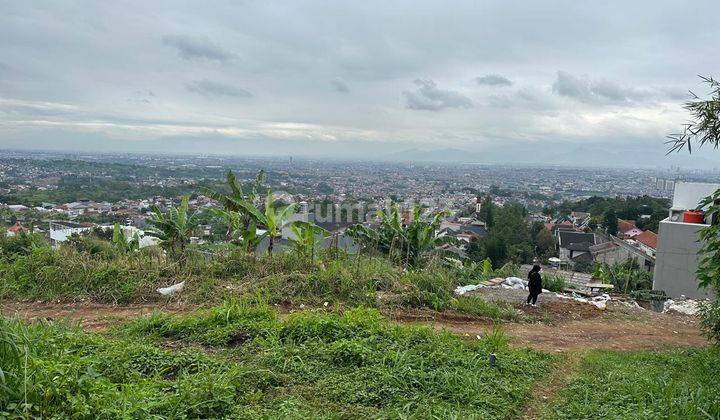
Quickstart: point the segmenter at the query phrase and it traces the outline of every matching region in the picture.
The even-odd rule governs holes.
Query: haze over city
[[[285,156],[388,160],[422,160],[526,164],[709,168],[717,167],[718,155],[709,150],[666,157],[665,137],[680,130],[688,115],[681,107],[691,90],[702,96],[708,92],[697,75],[709,75],[720,67],[716,39],[720,39],[715,2],[528,2],[520,6],[507,2],[303,2],[217,1],[197,5],[175,2],[98,3],[94,2],[4,2],[0,7],[0,148],[21,149]]]

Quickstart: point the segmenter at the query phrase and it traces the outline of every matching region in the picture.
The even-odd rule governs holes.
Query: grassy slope
[[[453,293],[457,280],[451,271],[441,265],[409,271],[391,264],[387,260],[362,256],[342,256],[337,259],[328,258],[312,262],[293,253],[287,253],[256,258],[239,251],[218,255],[208,259],[199,257],[192,258],[182,267],[162,257],[158,250],[149,248],[133,254],[119,253],[103,241],[87,241],[80,250],[67,246],[55,251],[46,246],[25,246],[17,243],[18,252],[0,251],[0,298],[19,300],[54,300],[71,301],[83,299],[98,302],[126,303],[159,300],[158,287],[185,281],[186,285],[182,298],[186,301],[204,304],[220,303],[226,298],[262,296],[269,303],[321,306],[326,302],[348,306],[389,307],[424,307],[440,310],[451,309],[495,319],[518,320],[520,316],[511,307],[464,297],[456,299]]]
[[[591,353],[584,361],[578,374],[574,376],[568,387],[561,392],[552,417],[573,419],[590,418],[645,419],[649,418],[702,419],[720,418],[720,350],[709,348],[659,352],[647,351],[630,353],[602,351]]]
[[[5,343],[0,349],[6,389],[0,395],[0,405],[9,413],[22,413],[27,388],[27,408],[32,414],[65,416],[72,413],[81,418],[145,417],[154,414],[170,417],[318,418],[409,417],[509,418],[520,413],[534,378],[549,368],[551,358],[532,351],[507,349],[499,338],[464,342],[453,335],[416,327],[401,327],[388,324],[375,310],[357,309],[340,314],[299,313],[280,321],[270,308],[231,304],[185,316],[158,315],[136,321],[104,338],[51,324],[26,325],[16,320],[4,321],[0,329]],[[488,368],[487,360],[490,350],[498,350],[498,367]],[[174,351],[161,348],[166,339],[173,343]],[[26,366],[24,347],[29,349]]]

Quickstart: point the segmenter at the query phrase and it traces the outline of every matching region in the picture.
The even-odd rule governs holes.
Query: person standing
[[[527,304],[534,306],[537,306],[536,303],[538,295],[542,292],[542,280],[540,274],[541,267],[537,264],[535,264],[528,274],[528,284],[529,294],[527,298]]]

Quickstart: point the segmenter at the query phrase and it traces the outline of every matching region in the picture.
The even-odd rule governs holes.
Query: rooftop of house
[[[640,234],[634,237],[633,239],[653,249],[657,249],[658,235],[651,231],[645,231]]]
[[[623,232],[623,233],[631,230],[636,227],[635,221],[628,220],[622,219],[618,219],[618,232]]]
[[[558,242],[560,246],[567,249],[572,244],[577,244],[588,243],[588,247],[594,245],[598,242],[594,233],[587,233],[571,231],[561,230],[558,233]],[[589,249],[584,249],[586,251]]]

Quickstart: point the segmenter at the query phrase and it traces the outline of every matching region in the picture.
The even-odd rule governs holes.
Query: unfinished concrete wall
[[[660,222],[658,244],[654,277],[654,290],[664,290],[670,297],[678,297],[682,295],[692,298],[710,297],[710,292],[703,289],[698,290],[698,282],[695,274],[698,264],[698,258],[697,253],[701,245],[698,241],[698,230],[706,225],[672,222],[666,219]]]

